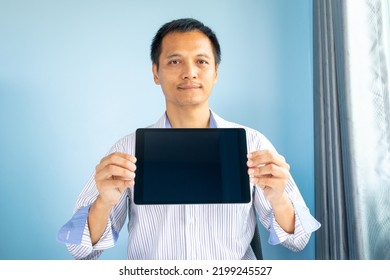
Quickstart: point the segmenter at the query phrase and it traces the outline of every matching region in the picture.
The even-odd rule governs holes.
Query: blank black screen
[[[137,129],[136,134],[136,147],[137,167],[134,191],[134,200],[136,204],[194,204],[217,203],[246,203],[250,202],[249,181],[246,164],[247,158],[246,136],[245,130],[240,128],[202,129]]]

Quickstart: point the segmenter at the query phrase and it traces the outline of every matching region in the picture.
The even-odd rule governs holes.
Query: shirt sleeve
[[[312,232],[316,231],[321,226],[319,222],[311,215],[309,210],[306,206],[292,178],[291,177],[285,190],[293,205],[295,214],[295,228],[294,233],[288,233],[283,230],[276,220],[270,204],[264,196],[261,189],[255,186],[255,207],[259,215],[259,218],[261,222],[270,232],[268,243],[272,245],[280,244],[295,252],[300,251],[305,248],[310,238]]]
[[[290,177],[287,184],[285,190],[286,193],[293,205],[295,216],[295,229],[293,234],[285,232],[277,222],[274,216],[272,208],[269,202],[265,197],[261,188],[255,186],[255,196],[254,205],[262,224],[269,230],[270,234],[267,242],[272,245],[280,244],[291,250],[296,252],[304,249],[310,239],[311,233],[317,230],[321,225],[311,214],[296,184],[291,176]],[[259,150],[263,150],[265,149],[276,150],[266,137],[258,133],[259,141],[254,149]]]
[[[97,259],[105,249],[114,247],[119,235],[113,226],[112,214],[108,220],[106,228],[102,236],[96,244],[92,245],[87,219],[90,206],[86,206],[79,209],[73,216],[59,231],[57,237],[58,242],[65,243],[68,250],[75,259]]]
[[[92,174],[89,180],[80,194],[77,200],[73,215],[71,219],[61,227],[57,235],[57,240],[60,242],[65,243],[68,250],[75,259],[97,259],[103,251],[114,246],[118,238],[119,233],[125,222],[127,217],[127,209],[128,197],[130,193],[129,187],[124,191],[118,203],[112,208],[105,231],[99,241],[94,246],[92,243],[87,221],[89,209],[98,196],[98,192],[94,178],[94,174]],[[107,154],[115,152],[127,152],[131,150],[132,142],[128,143],[127,150],[123,143],[118,141],[110,150]]]

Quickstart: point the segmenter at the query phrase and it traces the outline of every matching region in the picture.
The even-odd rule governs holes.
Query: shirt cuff
[[[108,222],[106,228],[104,232],[101,237],[96,244],[92,246],[93,250],[104,250],[113,247],[116,243],[119,236],[119,233],[112,228],[112,225],[111,220],[109,217]],[[90,240],[89,232],[89,228],[88,230],[88,238],[86,239]]]
[[[60,242],[70,244],[75,244],[77,245],[81,243],[84,231],[86,226],[88,214],[90,205],[79,209],[73,216],[66,224],[62,226],[57,235],[57,241]]]
[[[293,234],[285,232],[277,222],[275,218],[273,213],[271,214],[270,221],[270,233],[268,241],[270,245],[276,245],[281,243],[287,240],[291,236],[298,236],[302,234],[302,232],[309,234],[315,231],[320,228],[321,224],[311,215],[308,208],[298,204],[294,204],[295,218],[295,229]]]
[[[274,245],[280,244],[282,242],[287,239],[288,235],[289,234],[285,232],[276,221],[273,213],[271,214],[270,223],[270,233],[268,241],[269,244]]]
[[[317,230],[321,227],[321,225],[310,213],[308,208],[301,205],[294,205],[296,216],[300,217],[299,218],[300,223],[305,233],[311,233]]]

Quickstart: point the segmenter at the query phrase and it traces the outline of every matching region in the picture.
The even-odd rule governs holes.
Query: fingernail
[[[249,164],[251,166],[253,163],[252,159],[251,161],[250,159],[248,162],[248,166]]]
[[[247,156],[249,158],[253,157],[252,156],[252,154],[248,153]]]
[[[252,176],[254,175],[254,170],[252,169],[249,170],[249,175]]]

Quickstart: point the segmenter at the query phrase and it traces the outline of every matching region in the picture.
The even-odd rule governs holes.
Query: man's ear
[[[160,85],[160,82],[158,74],[158,69],[156,68],[158,68],[156,64],[152,64],[152,69],[153,77],[155,84]]]

